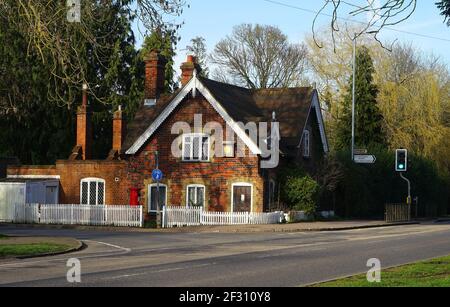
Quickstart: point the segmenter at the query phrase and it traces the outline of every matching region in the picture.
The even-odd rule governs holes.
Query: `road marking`
[[[168,272],[184,270],[189,269],[205,267],[210,266],[216,264],[215,262],[213,263],[208,263],[190,266],[183,267],[179,267],[163,269],[158,270],[149,272],[142,273],[130,274],[116,276],[104,278],[101,280],[114,280],[127,278],[140,276],[157,273],[161,273]]]
[[[77,257],[75,258],[79,259],[103,258],[105,257],[118,256],[123,255],[131,252],[132,249],[119,246],[103,242],[96,241],[90,240],[82,240],[82,242],[90,242],[111,247],[123,251],[118,253],[105,252],[104,254],[98,253],[98,255],[89,255]],[[55,262],[66,261],[70,258],[76,254],[70,254],[64,258],[52,258],[33,261],[11,262],[13,263],[0,264],[0,268],[5,267],[20,267],[24,268],[30,265],[39,263],[48,262],[48,263]]]
[[[122,250],[127,252],[131,252],[131,249],[108,243],[98,241],[88,240],[84,240],[84,242],[91,242],[106,246],[111,247]]]
[[[125,278],[134,277],[138,276],[145,275],[145,273],[140,273],[136,274],[132,274],[116,276],[108,278],[104,278],[103,280],[115,280]]]

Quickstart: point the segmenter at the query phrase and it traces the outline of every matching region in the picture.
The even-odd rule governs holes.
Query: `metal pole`
[[[157,223],[157,228],[161,228],[161,220],[160,201],[160,183],[158,179],[157,182],[157,196],[156,201],[157,213],[157,217],[156,221]],[[155,155],[156,168],[158,171],[159,167],[159,152],[157,151],[156,150]]]
[[[410,205],[411,205],[412,198],[411,197],[411,184],[410,180],[403,175],[403,173],[400,173],[400,177],[405,180],[408,184],[408,197],[407,204]]]
[[[355,99],[357,98],[355,96],[356,92],[356,41],[357,37],[355,33],[355,36],[353,40],[353,75],[352,96],[352,135],[351,154],[351,158],[353,162],[354,160],[355,144],[355,120],[356,116],[355,115],[356,103]]]

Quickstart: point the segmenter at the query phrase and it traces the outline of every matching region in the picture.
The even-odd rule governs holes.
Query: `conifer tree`
[[[355,130],[355,142],[357,146],[364,146],[385,145],[386,141],[383,133],[382,124],[383,118],[377,104],[377,96],[379,91],[377,86],[374,82],[373,76],[375,72],[373,61],[370,55],[369,49],[364,46],[358,49],[356,59],[356,84],[355,99],[356,103]],[[340,149],[350,148],[351,140],[352,104],[352,97],[353,77],[350,77],[345,95],[343,101],[344,112],[338,121],[336,146]]]

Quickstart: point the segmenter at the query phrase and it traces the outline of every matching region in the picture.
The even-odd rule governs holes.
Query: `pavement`
[[[23,235],[73,237],[86,244],[88,248],[66,255],[23,260],[0,260],[0,286],[95,286],[112,287],[127,286],[232,287],[246,286],[255,287],[303,286],[328,280],[368,272],[367,261],[372,258],[380,258],[382,269],[450,254],[450,223],[442,222],[403,226],[320,232],[212,233],[129,232],[124,230],[115,232],[93,230],[29,228],[0,225],[0,233],[8,235]],[[81,284],[67,283],[66,275],[69,269],[67,262],[69,258],[78,258],[81,263]]]
[[[358,229],[400,226],[405,225],[416,224],[419,222],[393,223],[387,223],[381,220],[354,220],[350,221],[335,221],[313,222],[307,222],[283,224],[259,225],[243,225],[221,226],[198,226],[163,229],[130,228],[112,227],[79,226],[63,225],[30,225],[26,224],[18,225],[10,225],[19,228],[56,229],[71,229],[85,231],[97,231],[120,232],[155,233],[256,233],[279,232],[298,232],[321,231],[332,231]]]

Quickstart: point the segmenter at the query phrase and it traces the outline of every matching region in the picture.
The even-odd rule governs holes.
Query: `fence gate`
[[[406,204],[386,204],[385,211],[385,219],[387,223],[406,222],[412,221],[411,220],[411,206]]]

